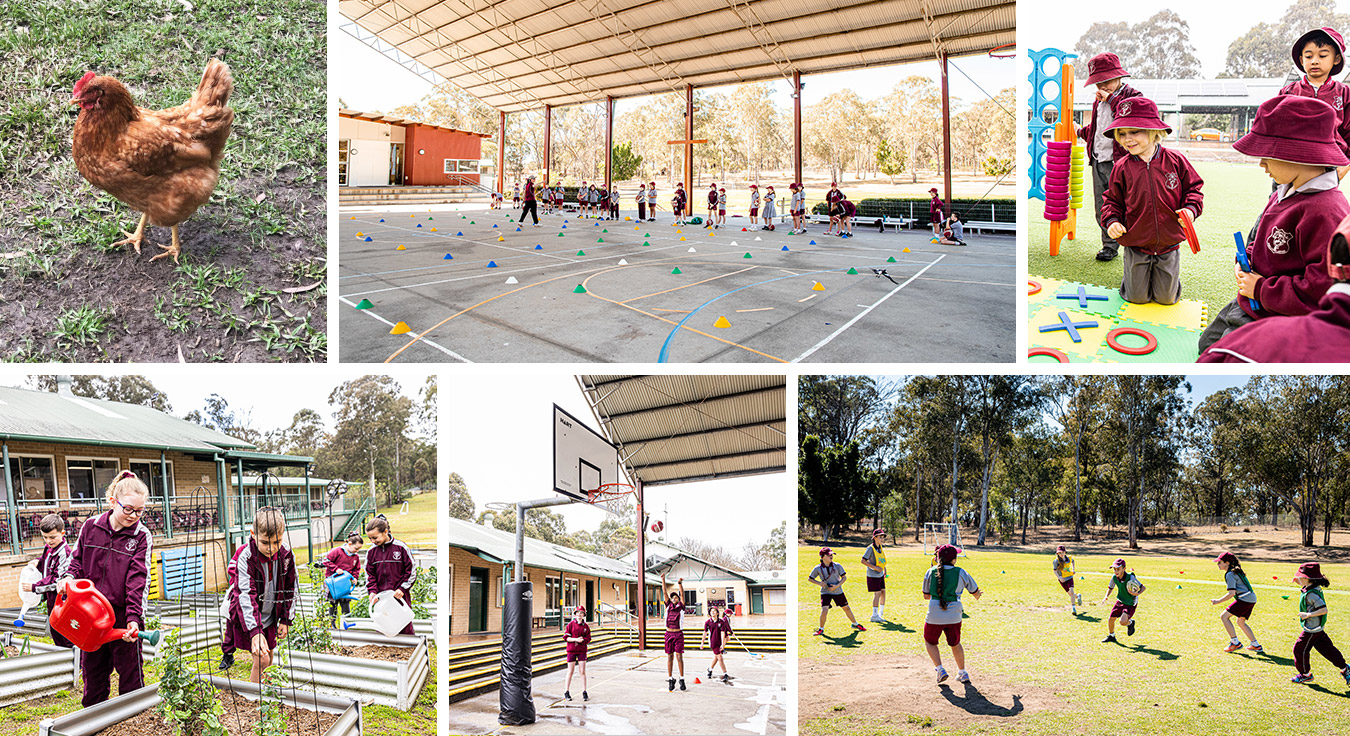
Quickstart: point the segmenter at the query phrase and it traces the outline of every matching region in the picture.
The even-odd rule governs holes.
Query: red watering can
[[[94,652],[107,643],[121,639],[128,629],[115,628],[115,614],[107,598],[95,588],[93,582],[87,579],[69,580],[49,619],[52,628],[61,633],[83,652]],[[158,643],[160,631],[137,633],[138,638],[154,645]]]

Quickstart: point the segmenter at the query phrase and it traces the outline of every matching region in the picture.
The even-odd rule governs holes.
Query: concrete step
[[[497,689],[500,684],[500,662],[495,666],[483,669],[458,677],[452,672],[448,686],[448,702],[452,703]],[[532,674],[536,676],[561,669],[566,667],[566,657],[564,652],[543,657],[532,657]],[[588,660],[625,651],[628,647],[626,643],[613,643],[596,647],[594,640],[588,651]]]

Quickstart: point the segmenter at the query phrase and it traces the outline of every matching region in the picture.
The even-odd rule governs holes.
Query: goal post
[[[956,523],[936,522],[926,522],[924,526],[923,542],[925,554],[932,554],[938,545],[951,544],[956,546],[962,550],[959,556],[965,557],[965,546],[961,539],[959,527]]]

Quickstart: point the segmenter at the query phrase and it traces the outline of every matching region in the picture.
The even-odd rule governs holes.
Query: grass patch
[[[1181,259],[1182,275],[1182,297],[1207,302],[1211,317],[1237,295],[1233,269],[1235,255],[1234,232],[1242,232],[1244,240],[1270,195],[1270,178],[1253,161],[1249,163],[1193,162],[1194,167],[1204,180],[1204,210],[1195,225],[1202,252],[1193,255],[1183,244]],[[1094,221],[1090,173],[1085,183],[1084,208],[1079,211],[1077,240],[1061,242],[1060,256],[1051,257],[1048,250],[1049,224],[1043,217],[1043,202],[1031,199],[1027,215],[1029,252],[1028,274],[1082,282],[1114,289],[1119,287],[1123,272],[1121,257],[1107,263],[1096,261],[1095,254],[1101,248],[1100,229]]]
[[[1067,597],[1050,574],[1049,555],[975,550],[957,563],[970,572],[986,593],[979,602],[963,595],[966,615],[962,632],[968,667],[977,686],[996,678],[1010,681],[1013,692],[1038,688],[1054,694],[1064,707],[1028,710],[1002,721],[996,732],[1027,736],[1106,733],[1225,735],[1317,732],[1330,716],[1350,709],[1346,684],[1325,660],[1313,659],[1317,687],[1293,685],[1292,644],[1298,633],[1297,590],[1290,581],[1295,563],[1244,563],[1251,580],[1257,587],[1258,604],[1251,623],[1268,654],[1223,653],[1228,638],[1218,618],[1224,607],[1209,603],[1224,594],[1222,578],[1209,557],[1125,556],[1149,589],[1140,602],[1137,633],[1131,638],[1118,631],[1119,645],[1103,644],[1109,607],[1085,605],[1076,619],[1067,610]],[[831,611],[824,638],[812,636],[819,610],[818,588],[809,584],[798,585],[800,693],[821,685],[811,680],[811,668],[826,664],[847,666],[853,658],[874,655],[924,658],[923,676],[931,675],[921,635],[926,610],[919,586],[931,559],[912,546],[888,552],[887,625],[869,624],[871,594],[866,593],[860,547],[835,548],[836,560],[850,572],[844,587],[855,614],[870,629],[846,640],[847,621],[839,610]],[[905,724],[844,717],[842,713],[801,713],[802,734],[859,734],[903,730]],[[915,712],[907,724],[933,734],[991,733],[989,722],[955,726],[943,722],[956,708],[941,697],[933,680],[933,712]],[[1085,603],[1101,601],[1112,556],[1076,556],[1077,571],[1087,578],[1076,583]],[[1343,650],[1350,644],[1350,615],[1350,595],[1329,595],[1332,612],[1327,631]],[[801,547],[798,564],[803,576],[818,563],[816,547]],[[1324,564],[1332,581],[1350,579],[1350,564]],[[954,678],[950,652],[943,643],[943,658]],[[931,730],[913,718],[933,718]],[[835,692],[833,698],[848,698],[848,692]]]
[[[282,0],[264,5],[237,0],[198,0],[191,9],[174,0],[87,0],[76,7],[63,0],[0,0],[0,114],[0,253],[20,254],[0,261],[0,345],[10,360],[177,361],[180,351],[187,361],[326,361],[326,120],[326,9],[315,0]],[[236,115],[215,193],[181,228],[182,262],[148,260],[160,249],[145,246],[142,253],[112,243],[135,226],[140,214],[83,181],[70,158],[75,109],[66,103],[74,84],[86,69],[120,78],[141,106],[158,109],[187,101],[212,55],[230,65],[236,86],[230,101]],[[71,339],[59,322],[94,304],[107,316],[98,341]],[[151,227],[147,242],[168,243],[169,230]],[[319,287],[294,294],[285,290],[318,283]]]
[[[401,514],[402,507],[380,507],[377,513],[385,514],[390,522],[394,535],[410,547],[419,548],[435,548],[437,541],[437,521],[439,509],[435,492],[426,492],[408,499],[408,514]]]

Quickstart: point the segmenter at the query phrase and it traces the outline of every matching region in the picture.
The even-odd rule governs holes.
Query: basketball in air
[[[663,522],[659,521],[654,522],[650,528],[653,533],[660,533],[664,527]]]

